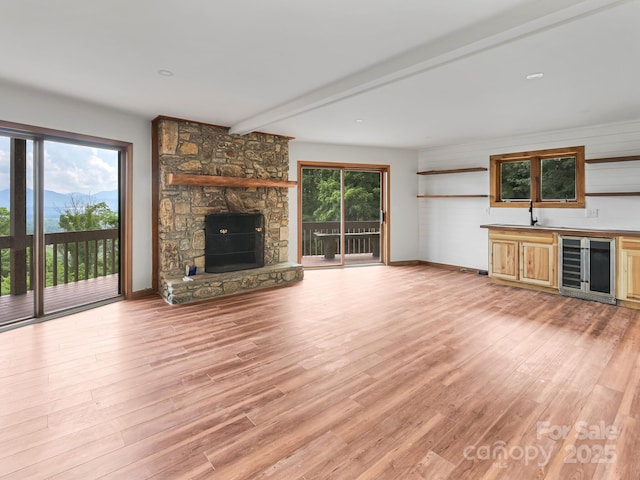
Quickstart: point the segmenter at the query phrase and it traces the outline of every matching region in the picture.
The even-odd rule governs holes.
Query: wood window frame
[[[585,208],[585,146],[579,146],[569,147],[494,155],[490,155],[490,207],[525,208],[529,208],[529,200],[517,201],[501,201],[501,188],[500,167],[503,163],[526,160],[531,162],[531,194],[534,206],[540,208]],[[541,197],[541,182],[540,178],[541,164],[542,159],[574,156],[576,160],[576,199],[564,201],[543,201]]]

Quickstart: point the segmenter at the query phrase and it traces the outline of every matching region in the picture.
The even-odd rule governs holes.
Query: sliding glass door
[[[343,173],[341,169],[321,168],[303,168],[301,180],[302,202],[302,265],[307,266],[333,266],[342,264],[342,191]]]
[[[0,130],[0,327],[16,322],[118,297],[121,293],[120,270],[121,221],[120,216],[120,178],[122,151],[109,146],[81,144],[50,139],[39,135],[28,136]]]
[[[119,215],[119,152],[115,150],[50,141],[44,141],[43,207],[42,211],[45,255],[44,269],[44,314],[116,297],[120,294],[119,275],[120,266],[119,259],[120,220]]]
[[[384,216],[386,209],[384,181],[388,171],[383,167],[358,167],[343,165],[329,165],[300,164],[299,169],[300,188],[299,243],[300,247],[299,260],[305,267],[325,267],[330,266],[376,264],[384,263],[385,255],[385,227]]]
[[[374,171],[361,171],[345,170],[343,194],[344,198],[345,235],[344,244],[344,263],[348,265],[358,265],[381,262],[380,247],[380,237],[382,230],[382,172]]]
[[[34,227],[33,192],[30,188],[33,184],[33,176],[32,161],[34,144],[31,140],[0,135],[0,325],[19,319],[28,318],[33,315],[34,307],[32,291],[34,283],[33,268],[33,237]]]

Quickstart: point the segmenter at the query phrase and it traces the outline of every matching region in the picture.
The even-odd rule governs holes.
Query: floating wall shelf
[[[585,160],[585,164],[610,163],[616,162],[635,161],[640,161],[640,155],[634,155],[632,156],[601,158]],[[640,196],[640,192],[601,192],[597,193],[585,193],[585,196],[598,197],[612,197],[616,196],[620,197],[625,196]]]
[[[489,170],[485,167],[472,167],[470,168],[448,169],[442,170],[438,170],[420,171],[416,173],[419,175],[431,175],[442,174],[463,173],[485,171]]]
[[[640,196],[640,192],[601,192],[597,193],[585,193],[585,196],[598,197],[603,197],[624,196]]]
[[[490,195],[482,194],[460,195],[450,194],[452,195],[418,195],[417,198],[486,198]]]
[[[420,171],[416,173],[419,175],[428,175],[451,174],[475,172],[487,171],[488,169],[485,167],[471,167],[467,168],[449,169],[436,170]],[[418,195],[417,198],[485,198],[489,195],[481,194],[458,195],[456,194],[442,194],[440,195]]]
[[[258,188],[263,187],[286,188],[291,188],[297,186],[297,182],[281,180],[252,178],[215,176],[207,175],[179,174],[172,174],[170,173],[166,175],[166,183],[170,185],[197,186],[210,186],[238,188]]]
[[[585,160],[585,164],[608,163],[616,162],[633,161],[640,161],[640,155],[633,155],[635,156],[616,157],[589,159]]]

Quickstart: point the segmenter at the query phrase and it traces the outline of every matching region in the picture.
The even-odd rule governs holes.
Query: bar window
[[[584,191],[584,146],[572,147],[495,155],[490,156],[490,194],[492,207],[527,206],[531,200],[535,206],[545,208],[585,208]]]

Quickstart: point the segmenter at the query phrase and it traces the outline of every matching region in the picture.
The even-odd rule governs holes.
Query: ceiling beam
[[[230,128],[230,133],[243,135],[261,129],[273,123],[323,107],[398,81],[448,64],[516,40],[631,1],[632,0],[538,0],[504,12],[487,20],[446,35],[432,42],[423,44],[372,66],[339,79],[310,92],[239,122]]]

